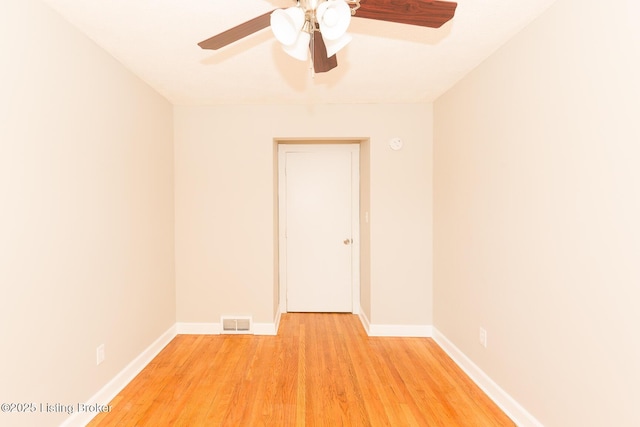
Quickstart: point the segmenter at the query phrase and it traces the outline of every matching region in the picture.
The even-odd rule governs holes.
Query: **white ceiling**
[[[338,54],[338,67],[326,73],[312,75],[309,64],[297,61],[284,53],[268,28],[217,51],[200,49],[196,43],[275,8],[293,6],[293,0],[43,0],[173,103],[181,105],[281,103],[412,103],[433,101],[552,4],[556,0],[459,0],[455,18],[439,29],[426,28],[365,19],[353,19],[349,30],[354,40]]]

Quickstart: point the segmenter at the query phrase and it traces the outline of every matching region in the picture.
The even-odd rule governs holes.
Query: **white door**
[[[353,254],[352,215],[352,151],[330,150],[285,153],[286,232],[286,310],[292,312],[352,312],[352,258]]]

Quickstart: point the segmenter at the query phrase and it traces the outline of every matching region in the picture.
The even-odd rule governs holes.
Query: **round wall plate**
[[[400,138],[397,137],[390,140],[389,143],[390,148],[394,150],[400,150],[403,146],[403,142],[401,138]]]

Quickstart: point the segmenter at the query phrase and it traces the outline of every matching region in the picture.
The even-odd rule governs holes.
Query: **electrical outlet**
[[[484,328],[480,327],[479,332],[479,341],[481,345],[485,348],[487,347],[487,332]]]
[[[96,359],[97,365],[99,365],[104,361],[105,357],[105,348],[104,344],[102,344],[98,346],[96,352]]]

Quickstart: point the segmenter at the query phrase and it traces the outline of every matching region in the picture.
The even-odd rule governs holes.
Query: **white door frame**
[[[287,280],[286,269],[287,261],[286,256],[287,252],[286,227],[287,222],[286,215],[286,195],[285,164],[286,152],[305,152],[334,151],[339,150],[353,152],[352,159],[352,236],[353,240],[352,247],[352,314],[360,314],[360,235],[359,212],[360,189],[359,156],[360,148],[359,143],[349,143],[310,143],[306,144],[278,143],[278,211],[279,243],[278,247],[279,259],[279,303],[281,312],[287,312]]]

